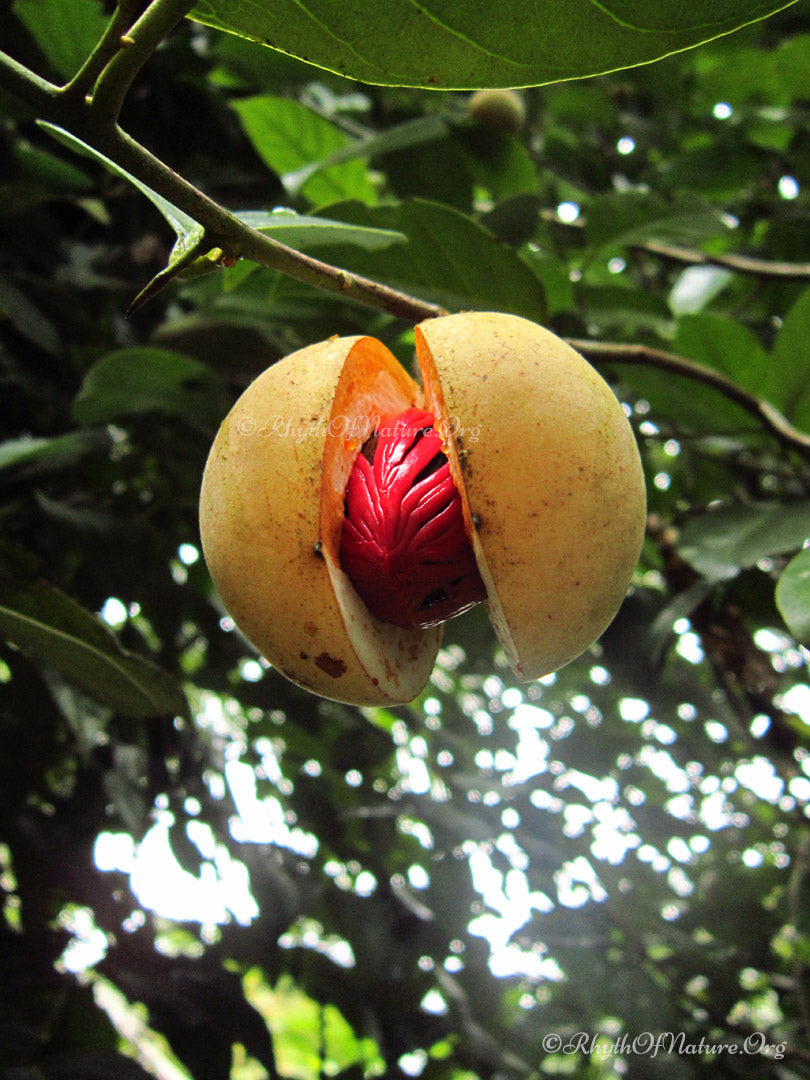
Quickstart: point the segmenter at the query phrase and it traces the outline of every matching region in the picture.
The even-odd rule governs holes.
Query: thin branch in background
[[[786,446],[810,459],[810,435],[793,426],[787,418],[766,400],[759,398],[734,382],[718,371],[683,357],[644,345],[609,343],[577,339],[567,339],[569,344],[594,364],[607,363],[644,365],[661,369],[702,383],[718,391],[757,419],[760,424]]]
[[[653,241],[647,241],[643,243],[631,245],[631,250],[653,254],[668,260],[687,265],[715,266],[752,276],[763,278],[777,278],[785,280],[797,280],[810,279],[810,263],[797,263],[766,260],[734,253],[722,254],[707,254],[701,251],[677,245],[669,245]]]
[[[631,251],[650,254],[685,265],[715,266],[724,268],[740,273],[765,279],[774,278],[785,280],[810,280],[810,263],[805,262],[797,263],[778,260],[768,260],[734,253],[711,254],[681,245],[669,244],[653,240],[648,240],[627,245]],[[587,220],[580,217],[573,221],[562,220],[556,210],[544,209],[540,211],[540,219],[563,228],[582,232],[587,229]],[[616,242],[622,243],[620,236]]]

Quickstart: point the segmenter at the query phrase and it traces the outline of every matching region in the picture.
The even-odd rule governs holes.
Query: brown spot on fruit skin
[[[342,659],[333,657],[324,652],[314,659],[315,666],[334,679],[340,678],[347,671],[347,665]]]
[[[306,621],[303,625],[304,630],[310,637],[314,637],[317,633],[317,628],[315,624],[310,621]]]

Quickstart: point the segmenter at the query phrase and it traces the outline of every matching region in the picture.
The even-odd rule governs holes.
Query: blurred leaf
[[[481,223],[501,241],[517,248],[532,239],[542,205],[540,198],[532,194],[521,194],[506,198],[481,217]]]
[[[636,0],[614,0],[608,5],[579,2],[547,9],[540,19],[535,5],[524,0],[478,4],[473,15],[468,6],[455,0],[434,0],[426,7],[414,7],[401,0],[390,0],[383,8],[374,0],[338,7],[320,2],[303,9],[294,3],[246,5],[239,0],[200,0],[191,15],[202,22],[248,37],[350,78],[375,84],[417,86],[430,89],[527,86],[577,78],[646,62],[722,35],[785,6],[780,0],[716,0],[708,21],[702,0],[661,3],[651,7]]]
[[[608,245],[630,245],[652,240],[677,242],[682,244],[698,242],[725,230],[720,213],[695,195],[683,195],[671,202],[651,193],[631,192],[614,192],[592,200],[587,209],[586,233],[591,247],[597,250]]]
[[[470,162],[470,171],[475,182],[496,202],[509,198],[539,193],[540,179],[538,167],[531,153],[518,138],[504,132],[474,125],[469,128],[459,130],[457,137],[467,154]]]
[[[704,198],[731,200],[745,192],[753,193],[757,187],[764,163],[763,152],[754,146],[741,144],[737,141],[724,144],[714,140],[706,140],[706,144],[690,150],[679,148],[679,152],[662,167],[663,179],[670,188],[681,196],[689,192],[698,192]]]
[[[188,714],[188,706],[182,690],[170,676],[151,661],[122,649],[102,621],[60,590],[34,575],[17,556],[0,552],[0,635],[37,659],[57,669],[70,682],[93,698],[126,716],[142,718]]]
[[[622,381],[639,397],[647,401],[651,407],[651,418],[654,422],[667,421],[676,435],[691,436],[698,434],[704,438],[728,434],[737,442],[760,431],[756,420],[745,410],[720,392],[693,379],[679,376],[649,367],[628,365],[621,368]]]
[[[715,266],[689,266],[681,272],[673,285],[668,298],[669,305],[674,315],[686,315],[699,313],[733,281],[734,276],[730,270]]]
[[[14,147],[14,157],[16,165],[29,182],[49,185],[57,190],[84,191],[92,187],[92,182],[86,173],[70,162],[64,160],[56,155],[27,143],[21,142]]]
[[[23,438],[0,442],[0,472],[7,470],[26,469],[28,474],[54,471],[72,466],[86,454],[108,442],[105,433],[86,431],[77,431],[58,436],[35,438]]]
[[[13,0],[12,11],[23,23],[57,74],[67,81],[74,76],[106,29],[107,20],[100,0],[74,0],[68,8],[61,0]]]
[[[115,351],[100,359],[86,374],[81,388],[73,404],[73,417],[78,424],[103,424],[123,417],[152,412],[177,416],[192,425],[217,426],[227,409],[222,387],[207,365],[176,352],[162,349],[134,347]]]
[[[810,429],[810,288],[806,288],[787,313],[777,335],[771,355],[772,373],[769,382],[770,400],[797,424]]]
[[[763,558],[796,550],[810,537],[810,503],[780,504],[773,503],[711,510],[687,522],[681,531],[679,549],[681,556],[706,578],[716,582],[731,579],[742,569],[756,565]]]
[[[293,194],[298,192],[314,174],[326,168],[360,158],[369,159],[416,147],[422,147],[446,136],[449,130],[448,121],[440,114],[428,114],[391,127],[378,134],[349,142],[335,150],[322,160],[312,162],[299,169],[285,174],[281,179],[286,189]]]
[[[238,99],[231,103],[259,157],[280,177],[298,172],[308,166],[318,163],[318,168],[301,186],[301,193],[313,204],[324,204],[338,199],[358,198],[368,202],[375,201],[375,192],[368,177],[365,162],[352,155],[352,160],[322,168],[319,164],[336,152],[352,146],[351,141],[337,126],[297,101],[269,95]]]
[[[798,33],[781,42],[773,54],[776,72],[782,83],[786,101],[796,98],[810,98],[810,33]]]
[[[778,608],[792,634],[800,641],[810,645],[810,548],[804,548],[790,561],[781,574],[777,584],[775,597]]]
[[[368,207],[356,202],[340,203],[326,208],[329,216],[353,224],[387,228],[403,232],[408,238],[407,246],[366,254],[349,248],[330,253],[334,262],[348,270],[382,279],[390,285],[435,301],[450,309],[502,310],[543,321],[545,308],[542,286],[524,262],[472,219],[439,204],[416,199],[394,206]]]
[[[671,312],[660,295],[622,286],[583,284],[578,292],[589,324],[594,328],[593,332],[603,336],[632,334],[641,328],[664,334],[669,330],[672,321]]]
[[[60,349],[60,340],[59,333],[55,325],[33,301],[6,277],[0,275],[0,317],[12,323],[20,334],[47,353],[57,355]]]

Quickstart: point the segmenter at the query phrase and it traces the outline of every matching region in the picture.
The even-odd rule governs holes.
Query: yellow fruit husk
[[[389,351],[372,338],[335,338],[300,350],[267,369],[249,386],[221,425],[206,464],[200,498],[200,529],[205,558],[218,593],[239,629],[276,668],[296,683],[324,697],[353,704],[395,704],[411,701],[428,681],[440,640],[440,632],[407,631],[371,617],[340,568],[337,557],[345,482],[362,441],[363,422],[377,413],[409,407],[419,390]]]
[[[551,673],[581,654],[609,626],[625,595],[640,553],[646,518],[646,496],[642,467],[634,436],[621,405],[606,382],[577,352],[544,328],[520,317],[497,313],[469,313],[428,320],[416,328],[416,343],[427,405],[451,436],[447,440],[453,473],[463,499],[468,530],[488,595],[487,605],[496,633],[517,676],[525,681]]]

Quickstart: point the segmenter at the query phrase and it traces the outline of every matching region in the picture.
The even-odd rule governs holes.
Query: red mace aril
[[[441,623],[487,598],[464,524],[461,499],[431,413],[413,407],[396,416],[383,419],[354,462],[346,490],[339,562],[372,615],[399,626],[424,629]]]

